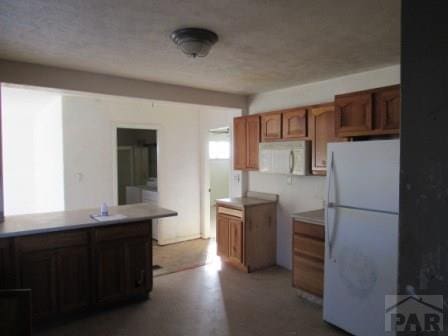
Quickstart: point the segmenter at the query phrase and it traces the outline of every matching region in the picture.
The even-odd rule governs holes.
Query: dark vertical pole
[[[2,103],[1,105],[2,100],[1,89],[2,91],[1,82],[0,85],[0,222],[4,222],[4,198],[3,191],[4,193],[3,184],[3,154],[2,156],[3,151],[2,130]]]
[[[401,68],[402,110],[400,203],[400,246],[399,269],[399,287],[402,293],[406,293],[411,285],[420,294],[444,295],[444,300],[448,301],[448,26],[446,1],[403,0],[402,5],[402,31]]]

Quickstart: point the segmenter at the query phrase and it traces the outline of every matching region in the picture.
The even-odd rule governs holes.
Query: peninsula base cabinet
[[[260,205],[238,208],[218,203],[217,210],[217,248],[218,254],[223,260],[244,271],[249,272],[272,266],[276,264],[276,203],[272,203]]]
[[[151,222],[142,222],[89,228],[85,230],[74,230],[32,235],[21,237],[0,239],[0,288],[28,288],[32,290],[32,303],[33,321],[42,322],[71,313],[86,311],[96,307],[127,300],[133,298],[147,298],[152,288],[152,263]]]

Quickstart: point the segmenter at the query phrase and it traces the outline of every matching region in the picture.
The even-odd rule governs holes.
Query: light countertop
[[[159,206],[149,203],[141,203],[137,204],[117,206],[109,208],[109,215],[120,214],[127,217],[119,220],[103,222],[99,222],[91,218],[90,215],[97,215],[100,208],[92,209],[75,210],[47,213],[10,216],[5,217],[5,221],[0,224],[0,238],[21,236],[34,234],[87,228],[92,227],[106,226],[127,223],[136,222],[174,216],[177,216],[177,212],[159,207]]]
[[[229,198],[217,199],[216,201],[217,205],[221,204],[222,205],[226,205],[241,208],[259,205],[267,204],[276,203],[276,201],[264,199],[249,197],[236,197],[234,198]]]
[[[296,220],[299,221],[307,223],[315,224],[320,225],[325,225],[325,220],[324,209],[317,209],[319,210],[315,210],[291,214],[291,217]]]

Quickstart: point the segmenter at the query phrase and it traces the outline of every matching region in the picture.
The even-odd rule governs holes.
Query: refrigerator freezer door
[[[328,145],[328,161],[330,164],[327,182],[327,202],[339,205],[370,209],[398,213],[399,189],[399,140],[387,140],[383,141],[369,141],[346,143],[332,143]]]
[[[327,216],[327,233],[324,281],[324,305],[323,316],[325,320],[357,336],[376,336],[385,335],[385,295],[397,294],[398,236],[398,215],[345,209],[328,209]]]

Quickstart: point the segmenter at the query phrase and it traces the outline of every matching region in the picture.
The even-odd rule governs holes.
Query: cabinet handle
[[[143,270],[141,270],[140,273],[138,280],[136,282],[137,287],[138,287],[142,286],[144,281],[145,275],[145,271]]]

